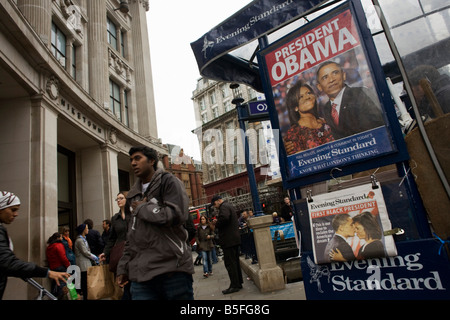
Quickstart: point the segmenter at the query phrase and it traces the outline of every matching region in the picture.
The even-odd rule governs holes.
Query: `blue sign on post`
[[[268,106],[265,100],[259,100],[261,101],[249,102],[248,105],[248,109],[249,117],[260,116],[267,116],[268,118]]]

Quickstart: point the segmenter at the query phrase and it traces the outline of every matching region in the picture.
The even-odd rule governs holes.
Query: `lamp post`
[[[258,192],[254,170],[253,166],[250,162],[248,138],[246,134],[245,113],[247,105],[242,103],[244,102],[244,99],[240,97],[232,99],[232,104],[236,105],[236,108],[238,116],[239,125],[244,133],[243,138],[245,161],[249,182],[252,197],[252,201],[255,213],[255,216],[259,216],[264,215],[261,205]],[[234,83],[230,85],[230,89],[235,89],[239,87],[240,84]]]

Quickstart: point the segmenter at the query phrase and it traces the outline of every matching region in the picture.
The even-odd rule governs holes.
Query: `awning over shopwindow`
[[[252,61],[258,44],[257,39],[262,36],[270,33],[296,19],[303,16],[326,1],[320,0],[255,0],[191,44],[201,75],[207,78],[219,81],[236,82],[248,85],[261,92],[263,91],[258,68]]]

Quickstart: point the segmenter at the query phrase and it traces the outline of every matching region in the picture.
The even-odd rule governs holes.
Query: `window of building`
[[[125,56],[125,32],[123,31],[122,30],[120,34],[121,36],[120,42],[121,44],[121,54],[124,58]]]
[[[209,176],[209,181],[211,182],[216,181],[217,177],[216,175],[216,171],[213,165],[209,170],[208,172]]]
[[[225,104],[225,112],[231,111],[233,108],[233,104],[232,106],[231,101],[227,100],[229,101],[227,101],[223,104]]]
[[[227,176],[227,174],[226,165],[222,165],[220,166],[222,178],[226,178]]]
[[[128,127],[129,127],[129,99],[128,97],[129,93],[128,91],[124,91],[124,119],[123,123]]]
[[[221,87],[222,98],[227,98],[229,95],[229,86],[226,84],[222,84]]]
[[[204,124],[208,122],[208,118],[206,113],[203,113],[201,116],[202,120],[202,124]]]
[[[219,117],[219,108],[216,106],[212,108],[213,118],[215,118]]]
[[[112,113],[121,121],[122,120],[121,113],[120,89],[119,85],[114,82],[110,79],[110,105]]]
[[[74,44],[72,47],[72,57],[71,70],[71,74],[72,78],[76,80],[77,79],[76,74],[76,70],[77,64],[76,66],[76,61],[77,55],[76,57],[77,48]]]
[[[115,24],[108,18],[107,19],[107,39],[109,44],[116,50],[118,50],[117,41],[117,29]]]
[[[215,105],[216,103],[216,99],[215,92],[211,92],[209,95],[210,99],[210,103],[211,105]]]
[[[51,52],[60,63],[64,68],[66,64],[66,37],[64,33],[57,27],[55,23],[52,22],[51,31]]]
[[[199,100],[200,110],[202,111],[206,109],[206,105],[204,97],[203,96],[199,98]]]

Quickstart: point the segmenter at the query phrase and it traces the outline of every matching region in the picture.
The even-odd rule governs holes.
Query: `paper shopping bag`
[[[111,297],[114,293],[113,278],[113,274],[109,270],[109,265],[100,265],[98,266],[93,266],[88,268],[87,275],[87,288],[88,300],[96,300],[103,299]]]

